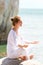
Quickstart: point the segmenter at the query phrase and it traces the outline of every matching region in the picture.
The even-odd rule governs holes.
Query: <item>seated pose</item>
[[[28,58],[26,53],[27,53],[26,51],[25,48],[27,48],[29,46],[29,44],[37,44],[38,42],[37,41],[34,41],[34,42],[26,42],[22,44],[22,42],[21,42],[21,37],[19,36],[18,30],[19,30],[19,27],[21,27],[22,26],[22,21],[21,21],[21,18],[19,16],[16,16],[14,18],[11,18],[11,21],[12,21],[12,27],[8,35],[8,38],[7,38],[7,56],[9,59],[14,59],[15,60],[16,58],[17,62],[14,62],[14,64],[13,65],[16,65],[15,63],[19,62],[18,63],[20,63],[21,61],[27,60]],[[32,59],[33,58],[33,55],[30,56],[30,59]],[[18,60],[20,60],[18,61]],[[20,61],[20,62],[19,61]]]

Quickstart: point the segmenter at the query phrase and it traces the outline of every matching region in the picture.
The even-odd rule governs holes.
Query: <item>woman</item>
[[[7,57],[12,60],[13,59],[12,63],[13,61],[13,64],[11,65],[19,65],[19,63],[27,59],[28,58],[26,52],[27,51],[23,48],[27,48],[29,43],[27,42],[26,42],[23,44],[22,45],[21,39],[18,33],[19,27],[23,26],[22,25],[22,22],[20,17],[18,16],[13,17],[15,18],[11,18],[12,23],[12,27],[8,35],[7,44]],[[31,43],[33,43],[33,44],[38,42],[36,41]],[[30,56],[30,60],[32,57],[34,56]],[[15,62],[15,60],[16,60],[16,61]],[[10,61],[10,63],[11,63],[11,62]],[[10,64],[9,63],[9,65],[10,65]]]

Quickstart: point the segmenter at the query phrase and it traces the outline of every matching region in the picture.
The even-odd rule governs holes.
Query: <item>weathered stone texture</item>
[[[17,15],[19,7],[19,0],[0,0],[0,42],[2,40],[6,40],[7,38],[8,33],[11,27],[11,23],[10,18],[16,15]]]

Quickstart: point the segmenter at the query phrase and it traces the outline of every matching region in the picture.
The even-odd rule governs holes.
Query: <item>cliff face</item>
[[[13,16],[17,15],[19,7],[19,0],[0,0],[0,42],[2,40],[6,40],[7,38],[8,33],[11,27],[11,23],[10,18]]]

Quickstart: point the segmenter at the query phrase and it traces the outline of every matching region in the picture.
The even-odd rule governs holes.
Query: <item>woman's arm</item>
[[[22,41],[23,41],[27,44],[38,44],[39,42],[39,41],[27,42],[21,37],[20,37]]]
[[[40,42],[36,41],[32,41],[34,42],[24,42],[27,44],[38,44]]]

